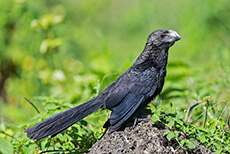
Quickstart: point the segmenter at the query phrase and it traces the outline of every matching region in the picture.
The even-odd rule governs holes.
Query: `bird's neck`
[[[137,59],[134,64],[134,65],[132,66],[137,67],[144,64],[145,66],[145,68],[152,67],[154,67],[158,69],[166,68],[167,63],[168,59],[168,49],[170,48],[165,48],[161,49],[156,47],[147,46],[141,54]]]

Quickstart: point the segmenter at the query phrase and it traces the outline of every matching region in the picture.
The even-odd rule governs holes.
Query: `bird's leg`
[[[139,118],[135,118],[134,121],[134,123],[132,127],[134,129],[138,120],[137,119]]]
[[[137,123],[138,122],[143,121],[147,121],[151,120],[152,117],[147,117],[145,118],[135,118],[133,126],[133,130],[134,129]]]
[[[143,121],[147,121],[151,120],[152,117],[153,116],[145,113],[141,110],[139,114],[140,115],[141,114],[145,116],[145,118],[140,118],[136,116],[134,120],[133,129],[134,129],[137,123],[138,122]]]

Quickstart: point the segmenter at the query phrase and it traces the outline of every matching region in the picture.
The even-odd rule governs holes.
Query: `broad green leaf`
[[[166,130],[168,131],[164,132],[163,136],[164,136],[171,132],[170,130]]]
[[[178,137],[180,133],[179,131],[174,131],[175,136]]]
[[[171,132],[169,133],[168,134],[166,137],[169,141],[176,136],[175,135],[173,132]]]
[[[194,140],[192,139],[191,139],[187,142],[187,146],[190,148],[194,149],[196,146],[194,145],[196,145]]]
[[[23,150],[24,154],[30,154],[36,151],[37,153],[39,152],[35,150],[37,149],[37,145],[33,144],[34,145],[31,145],[27,147],[23,147]]]
[[[223,150],[221,149],[217,149],[215,152],[215,154],[221,154]]]
[[[177,118],[175,120],[178,124],[183,125],[184,123],[181,119]]]
[[[13,154],[13,147],[11,143],[7,140],[3,138],[0,138],[0,153],[5,154]]]
[[[180,144],[181,147],[183,147],[186,141],[183,139],[181,139]]]
[[[204,143],[206,140],[205,136],[202,134],[203,135],[199,135],[199,139],[201,143]]]
[[[158,120],[159,122],[159,117],[155,114],[153,114],[151,120],[152,124],[155,124]]]
[[[174,122],[173,120],[169,122],[168,125],[171,129],[173,125],[174,127],[175,121]]]

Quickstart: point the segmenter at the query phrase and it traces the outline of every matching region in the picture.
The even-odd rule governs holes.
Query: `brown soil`
[[[192,154],[212,154],[211,150],[203,145],[196,141],[198,145],[195,149],[189,149],[188,147],[184,147],[184,151],[180,146],[174,138],[170,142],[162,135],[169,129],[162,124],[156,126],[152,125],[150,121],[143,121],[138,123],[134,130],[132,127],[128,127],[123,131],[118,131],[111,134],[106,133],[98,142],[93,145],[89,152],[91,154],[108,154],[106,153],[115,154],[124,154],[122,153],[131,154],[172,154],[170,153],[181,154],[187,153]],[[182,133],[179,136],[180,139],[185,138],[190,139]]]

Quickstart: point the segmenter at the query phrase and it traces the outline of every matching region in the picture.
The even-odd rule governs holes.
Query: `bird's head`
[[[171,30],[167,30],[161,29],[162,30],[157,30],[151,33],[149,36],[147,41],[148,45],[154,46],[160,48],[169,48],[171,46],[177,41],[181,39],[180,35],[175,31]]]

